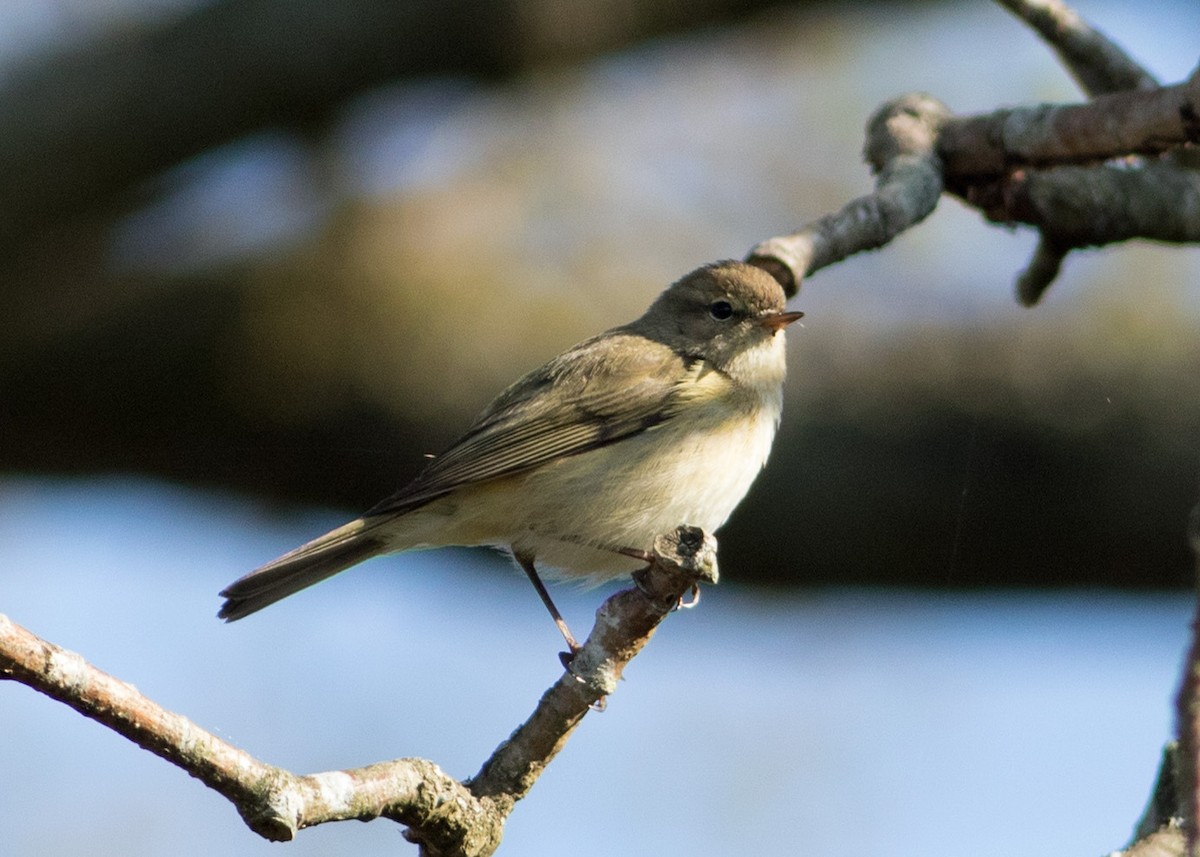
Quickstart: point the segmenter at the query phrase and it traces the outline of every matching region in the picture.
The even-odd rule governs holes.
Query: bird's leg
[[[560,653],[560,659],[566,669],[580,647],[551,598],[536,570],[533,557],[520,553],[514,553],[514,558],[526,573],[546,608],[549,612],[567,644],[569,652]]]
[[[617,553],[645,562],[649,565],[654,560],[654,556],[651,552],[635,548],[621,547],[612,549]]]

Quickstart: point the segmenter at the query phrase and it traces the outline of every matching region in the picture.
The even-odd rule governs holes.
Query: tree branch
[[[1086,103],[1024,107],[997,110],[987,114],[957,118],[944,124],[938,148],[945,162],[947,174],[968,184],[983,177],[1004,175],[1016,168],[1085,163],[1134,155],[1155,155],[1189,143],[1200,143],[1200,67],[1187,81],[1151,91],[1122,92],[1099,96]]]
[[[864,155],[877,175],[875,192],[852,201],[836,213],[826,215],[785,236],[773,237],[753,247],[745,261],[763,268],[778,279],[789,297],[796,294],[804,277],[860,251],[880,248],[900,233],[921,221],[932,212],[942,191],[942,163],[936,151],[937,139],[951,112],[932,96],[917,93],[901,96],[882,105],[868,122]]]
[[[991,221],[1004,224],[1022,223],[1038,228],[1041,238],[1033,259],[1017,280],[1017,299],[1026,306],[1034,305],[1057,275],[1068,251],[1138,238],[1180,243],[1200,242],[1200,175],[1181,155],[1200,138],[1200,66],[1186,82],[1150,92],[1138,91],[1101,96],[1085,104],[1020,108],[947,122],[938,147],[947,163],[947,189],[979,209]],[[1126,159],[1117,165],[1030,167],[1114,159]],[[1126,156],[1167,153],[1165,157],[1130,160]]]
[[[999,4],[1029,25],[1055,50],[1060,59],[1085,92],[1091,95],[1129,90],[1150,90],[1158,87],[1158,82],[1117,45],[1083,19],[1080,15],[1059,0],[996,0]]]
[[[515,801],[523,797],[549,761],[557,754],[574,728],[591,707],[615,690],[624,668],[650,639],[662,618],[676,608],[684,594],[698,582],[717,583],[716,540],[693,527],[680,527],[673,534],[656,539],[654,553],[657,561],[635,576],[637,587],[616,593],[600,606],[590,635],[571,663],[570,669],[545,693],[533,715],[504,742],[469,782],[473,794]]]
[[[929,95],[906,95],[884,104],[867,125],[866,158],[878,176],[875,192],[784,237],[769,239],[753,248],[746,259],[772,273],[792,296],[806,275],[858,251],[877,248],[930,214],[943,190],[958,195],[994,222],[1033,224],[1042,234],[1034,256],[1016,282],[1019,302],[1033,306],[1057,275],[1069,250],[1141,237],[1180,243],[1200,243],[1200,176],[1184,148],[1200,143],[1200,66],[1181,84],[1162,88],[1122,51],[1058,0],[997,0],[1036,29],[1050,43],[1086,91],[1096,96],[1088,103],[1012,108],[976,116],[956,117]],[[1200,857],[1200,601],[1178,700],[1178,749],[1168,748],[1150,804],[1124,857]],[[1190,532],[1200,586],[1200,508],[1193,511]],[[1120,167],[1095,163],[1125,158]]]
[[[1105,93],[1084,104],[1039,106],[957,118],[931,95],[904,95],[882,106],[868,124],[864,154],[877,178],[874,192],[789,234],[764,241],[751,250],[748,259],[772,272],[792,295],[809,274],[862,250],[879,248],[932,213],[942,192],[956,193],[995,222],[1032,224],[1042,232],[1038,252],[1020,280],[1021,301],[1032,304],[1053,279],[1070,249],[1142,237],[1195,242],[1200,221],[1200,186],[1179,157],[1159,157],[1200,141],[1200,68],[1185,83],[1160,88],[1127,57],[1055,0],[998,0],[1039,30],[1089,92]],[[331,821],[385,817],[403,823],[428,855],[487,855],[497,848],[506,820],[590,709],[613,691],[623,670],[690,586],[716,578],[715,543],[683,527],[670,539],[655,544],[658,557],[636,588],[616,593],[601,606],[591,635],[566,672],[545,693],[529,719],[501,744],[473,778],[460,782],[424,759],[399,759],[356,769],[300,775],[264,763],[142,696],[136,689],[0,616],[0,676],[33,686],[188,772],[233,802],[250,828],[268,839],[287,840],[305,827]],[[1200,638],[1190,655],[1179,699],[1180,743],[1179,765],[1184,817],[1192,821],[1200,815],[1200,792],[1195,761],[1200,742]],[[1167,826],[1151,831],[1126,853],[1159,853],[1179,839]],[[1133,154],[1149,159],[1120,167],[1094,163]],[[1200,552],[1200,522],[1193,523],[1193,542]],[[1193,823],[1188,853],[1198,853]]]
[[[926,94],[908,94],[883,104],[867,124],[864,154],[877,178],[874,192],[789,234],[758,243],[746,260],[771,272],[791,297],[807,275],[855,253],[880,247],[933,212],[942,191],[956,195],[997,223],[1031,225],[1042,233],[1038,249],[1017,283],[1018,300],[1025,305],[1034,304],[1057,275],[1069,250],[1138,238],[1184,243],[1200,242],[1200,175],[1180,154],[1200,140],[1200,66],[1182,84],[1148,89],[1153,80],[1115,46],[1057,0],[997,0],[1031,22],[1053,44],[1076,75],[1086,78],[1089,88],[1108,91],[1119,83],[1137,86],[1138,90],[1100,95],[1086,103],[1009,108],[985,114],[955,117],[941,102]],[[1120,167],[1096,163],[1125,158]]]
[[[75,709],[189,773],[231,801],[251,829],[268,840],[289,841],[302,828],[333,821],[388,818],[408,826],[407,837],[420,844],[426,854],[465,857],[491,854],[499,844],[507,816],[566,742],[587,711],[613,692],[626,664],[646,645],[657,627],[688,590],[702,582],[717,582],[716,540],[696,528],[683,527],[655,541],[654,560],[645,573],[636,576],[637,587],[618,592],[601,604],[593,630],[566,673],[544,694],[530,718],[502,743],[473,779],[461,783],[429,761],[417,758],[398,759],[355,769],[298,775],[261,761],[142,695],[131,685],[92,666],[79,655],[48,643],[0,614],[0,677],[23,683]]]

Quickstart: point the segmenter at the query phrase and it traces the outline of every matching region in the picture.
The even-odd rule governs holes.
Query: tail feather
[[[368,558],[384,552],[386,542],[372,533],[373,528],[361,518],[309,542],[247,574],[218,593],[226,599],[217,616],[230,623],[258,611],[302,589],[315,584]]]

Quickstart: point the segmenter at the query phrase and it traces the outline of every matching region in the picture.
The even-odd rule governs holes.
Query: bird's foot
[[[682,595],[677,604],[675,609],[690,609],[696,606],[700,600],[701,591],[698,583],[693,583],[690,589],[689,598],[686,602]]]
[[[558,655],[560,662],[565,670],[569,671],[572,663],[578,653],[580,647],[577,645],[573,645],[566,651],[559,652]]]

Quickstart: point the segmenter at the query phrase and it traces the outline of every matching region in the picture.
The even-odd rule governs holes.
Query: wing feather
[[[520,379],[494,400],[450,449],[433,460],[412,483],[368,511],[367,515],[395,514],[413,509],[463,486],[516,474],[561,457],[575,455],[650,429],[675,415],[676,391],[694,360],[679,354],[666,345],[620,329],[584,342]]]

